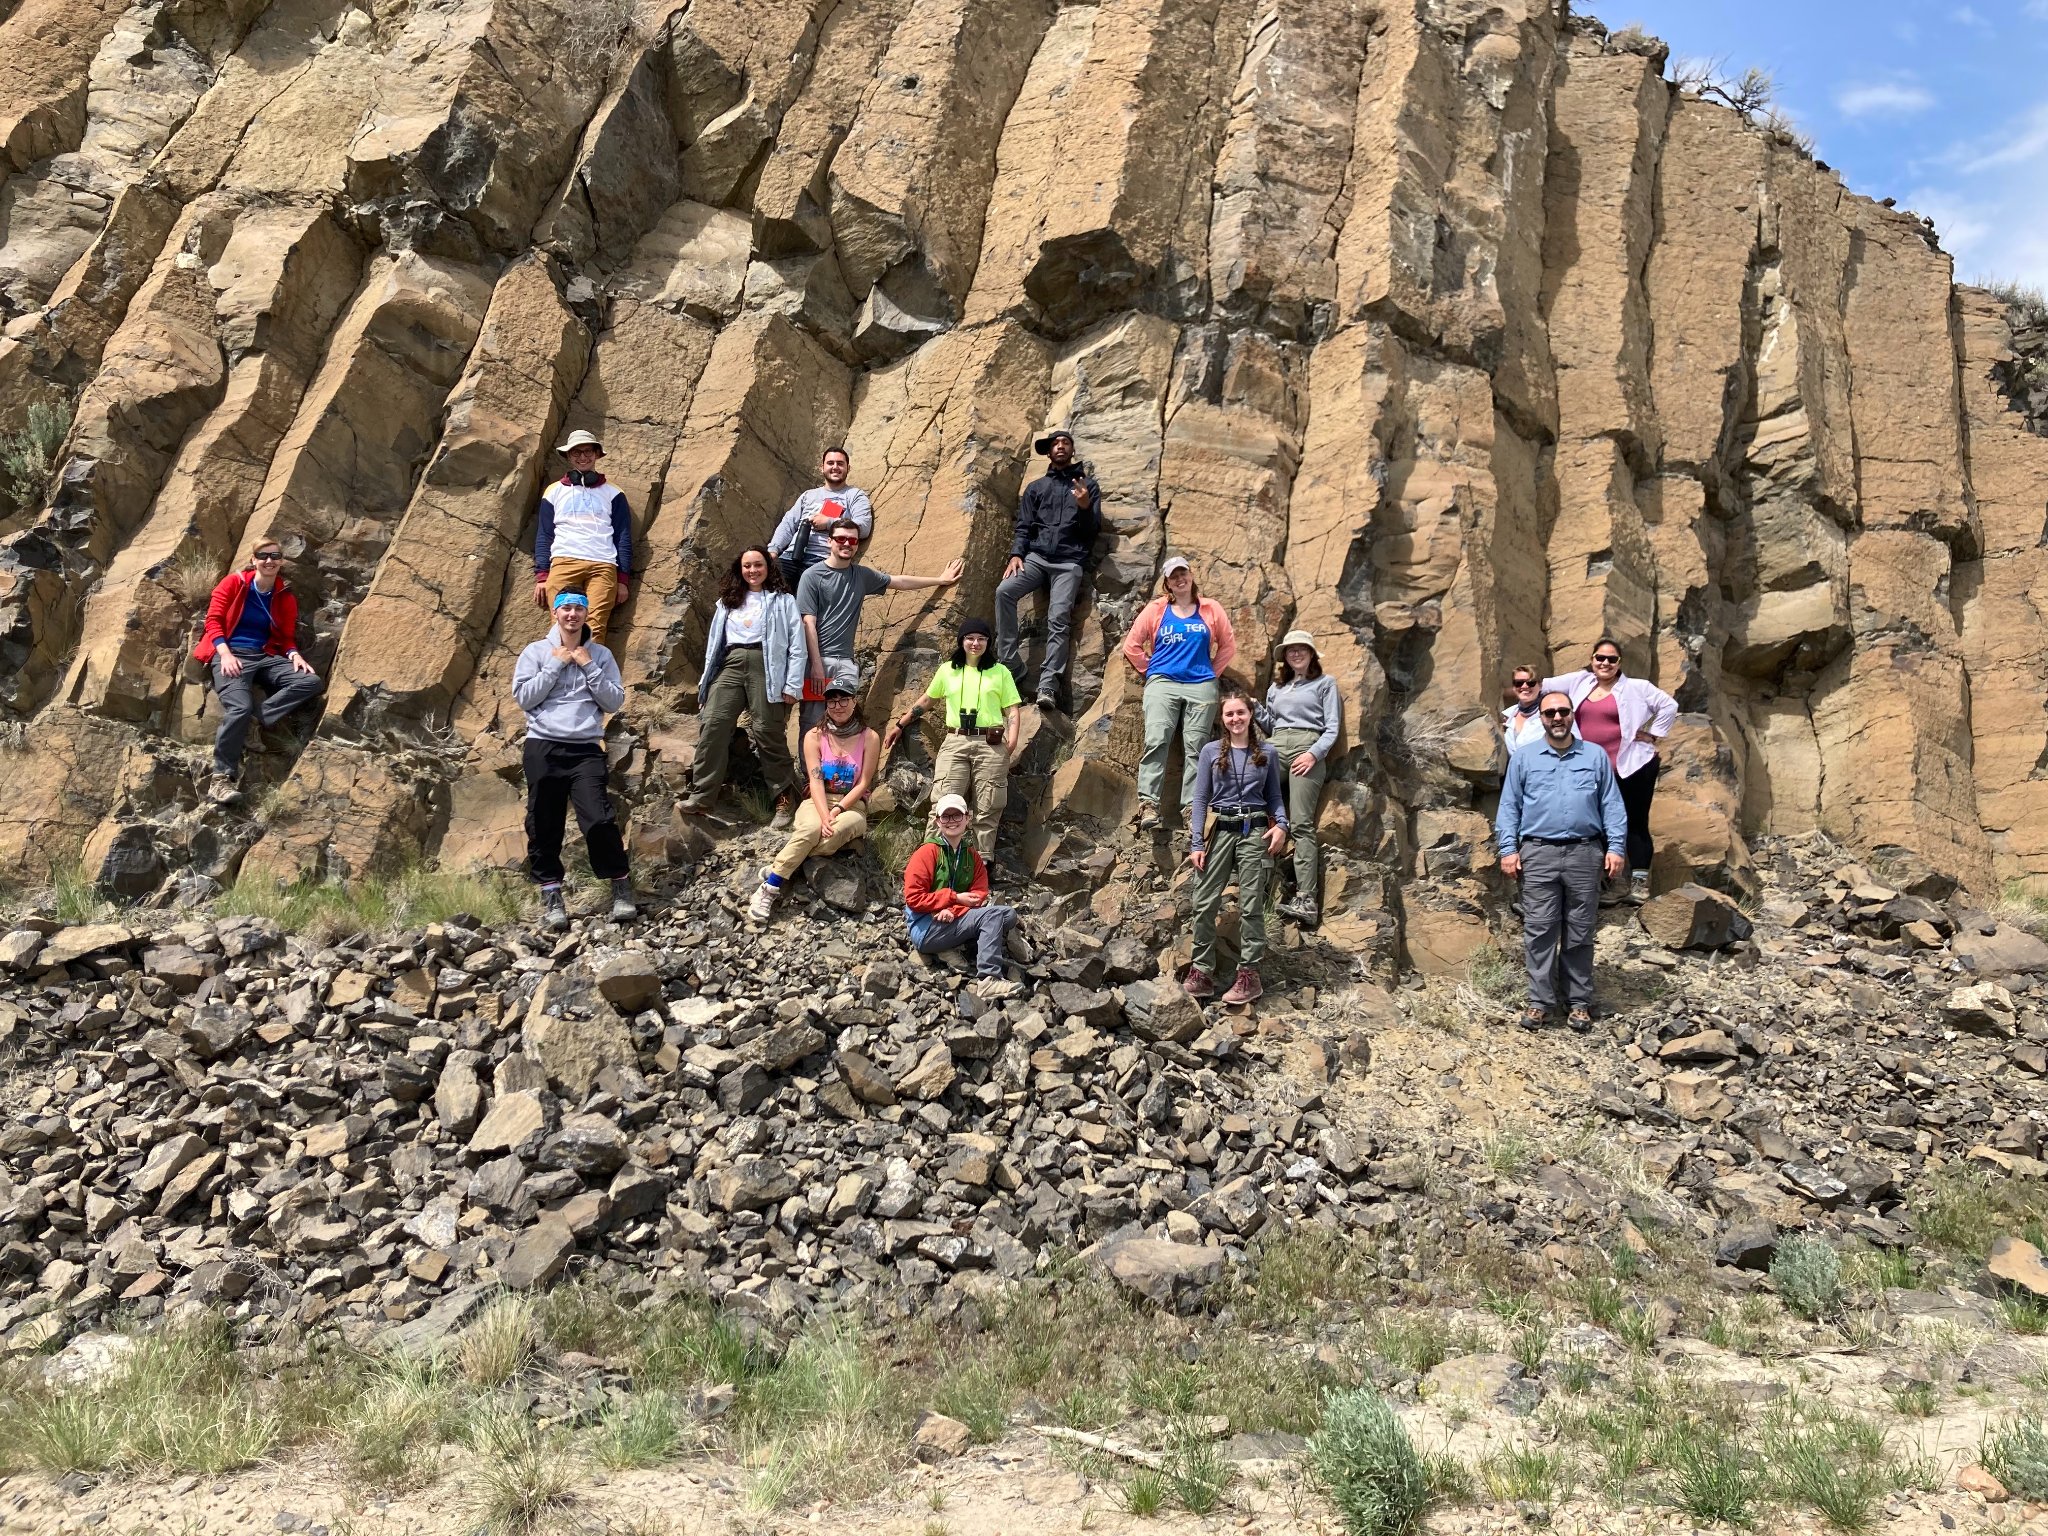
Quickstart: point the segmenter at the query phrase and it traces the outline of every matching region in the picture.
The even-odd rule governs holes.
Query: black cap
[[[1054,439],[1065,437],[1071,444],[1075,442],[1073,432],[1061,427],[1035,439],[1034,451],[1040,455],[1048,455]]]
[[[957,632],[959,637],[963,639],[970,635],[978,634],[985,638],[993,639],[992,627],[987,620],[977,617],[971,617],[962,621]]]

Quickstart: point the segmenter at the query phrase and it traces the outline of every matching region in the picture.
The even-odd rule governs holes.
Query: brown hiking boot
[[[1212,996],[1215,990],[1213,978],[1207,972],[1196,966],[1190,966],[1182,982],[1183,991],[1193,999],[1205,999]]]
[[[1263,988],[1260,976],[1255,969],[1241,966],[1231,987],[1219,1000],[1223,1005],[1234,1005],[1248,1003],[1262,996]]]

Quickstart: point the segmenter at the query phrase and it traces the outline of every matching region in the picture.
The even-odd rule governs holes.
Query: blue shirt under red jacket
[[[200,663],[209,665],[217,648],[236,632],[255,574],[254,567],[225,576],[212,593],[201,638],[191,654]],[[296,598],[288,582],[280,578],[269,595],[270,621],[269,637],[263,648],[265,655],[286,656],[294,650],[298,613]]]

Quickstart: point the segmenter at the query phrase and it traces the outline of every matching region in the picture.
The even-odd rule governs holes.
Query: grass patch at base
[[[255,875],[245,876],[219,898],[214,909],[219,916],[246,915],[269,919],[285,930],[321,943],[424,926],[464,915],[493,928],[515,922],[530,913],[534,897],[528,884],[503,873],[463,874],[416,868],[388,878],[370,878],[349,883],[323,882],[283,886]]]

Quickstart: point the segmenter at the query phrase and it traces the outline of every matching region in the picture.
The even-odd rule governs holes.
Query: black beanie
[[[978,634],[987,639],[993,639],[992,627],[987,620],[977,617],[972,617],[961,622],[957,633],[961,639],[974,634]]]

